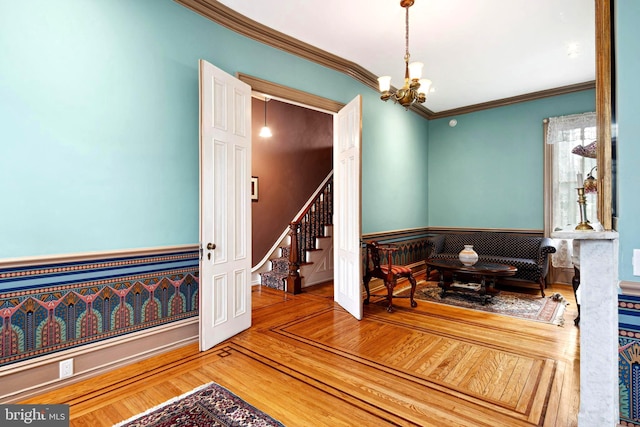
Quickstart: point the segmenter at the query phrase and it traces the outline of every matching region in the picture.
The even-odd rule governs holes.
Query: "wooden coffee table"
[[[441,289],[441,297],[445,297],[447,291],[451,291],[473,293],[479,294],[482,298],[482,304],[485,304],[491,297],[500,292],[495,287],[495,282],[498,277],[506,277],[515,275],[517,271],[516,267],[510,265],[504,264],[485,262],[480,261],[471,266],[465,266],[459,260],[445,259],[427,259],[426,262],[428,269],[435,269],[439,271],[439,283],[438,285]],[[456,275],[466,275],[480,281],[476,286],[470,284],[456,283],[455,280]],[[445,275],[451,276],[451,280],[445,280]]]

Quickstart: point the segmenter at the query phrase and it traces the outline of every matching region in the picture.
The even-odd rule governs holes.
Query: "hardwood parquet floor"
[[[302,294],[294,296],[267,288],[255,287],[253,293],[253,324],[250,329],[201,354],[194,344],[31,399],[27,403],[69,403],[72,426],[109,426],[213,380],[288,426],[576,426],[579,401],[579,329],[572,324],[577,312],[571,287],[561,285],[550,286],[546,293],[560,292],[570,303],[565,313],[566,323],[563,327],[420,301],[416,309],[410,308],[408,299],[394,299],[396,311],[387,314],[384,303],[365,305],[363,320],[357,321],[333,302],[331,284],[306,289]]]

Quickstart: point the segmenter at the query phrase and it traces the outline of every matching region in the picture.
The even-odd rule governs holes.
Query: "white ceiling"
[[[425,63],[423,77],[433,80],[433,89],[424,106],[435,113],[476,104],[595,80],[595,8],[593,0],[416,0],[410,11],[410,46],[411,60]],[[393,86],[402,87],[404,73],[405,31],[405,10],[397,0],[219,0],[224,5],[247,17],[283,33],[355,63],[376,75],[391,75]],[[569,57],[568,50],[571,43],[578,45],[578,56]]]

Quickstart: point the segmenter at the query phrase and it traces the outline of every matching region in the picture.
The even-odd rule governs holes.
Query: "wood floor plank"
[[[371,303],[365,307],[363,321],[357,321],[333,303],[328,288],[306,289],[302,295],[292,295],[262,287],[253,287],[253,327],[204,353],[192,345],[30,399],[24,403],[70,403],[72,426],[107,426],[132,416],[208,382],[216,382],[288,426],[492,426],[576,426],[579,403],[579,331],[571,322],[577,313],[570,288],[552,284],[546,293],[561,292],[570,303],[565,314],[567,321],[563,327],[420,301],[417,308],[411,308],[407,299],[394,300],[396,312],[388,313],[383,304]]]

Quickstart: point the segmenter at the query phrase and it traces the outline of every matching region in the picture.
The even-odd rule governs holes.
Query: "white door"
[[[250,192],[251,162],[251,87],[205,61],[199,60],[200,94],[200,234],[202,253],[200,263],[199,302],[200,350],[204,351],[251,326],[251,211]]]
[[[339,111],[334,122],[334,219],[333,223],[334,239],[334,300],[359,320],[362,318],[363,304],[361,251],[360,247],[361,229],[361,121],[362,100],[361,96],[357,97]]]

